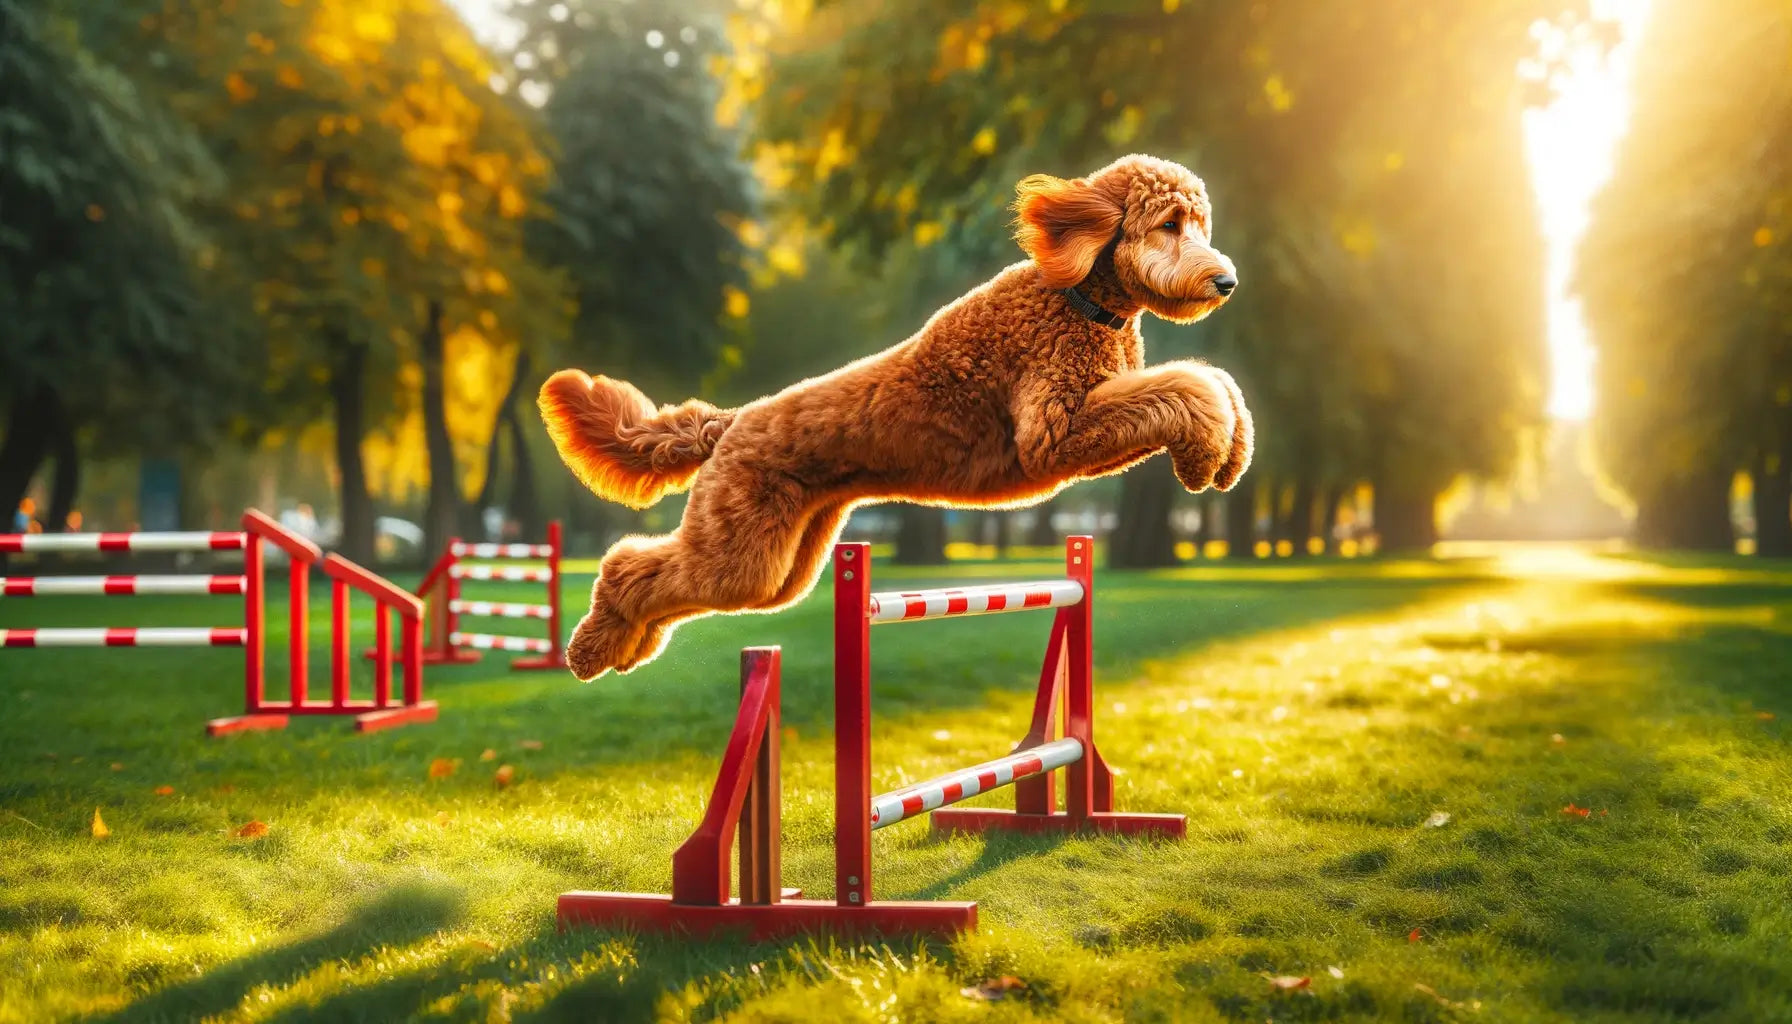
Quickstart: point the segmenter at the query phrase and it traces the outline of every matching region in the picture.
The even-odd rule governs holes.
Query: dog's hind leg
[[[593,595],[592,610],[579,624],[567,649],[568,665],[580,679],[590,679],[614,668],[632,667],[651,659],[679,621],[711,611],[738,611],[764,607],[778,596],[788,579],[810,516],[806,489],[780,474],[719,456],[700,474],[680,528],[666,537],[622,541],[606,556]]]
[[[850,509],[849,501],[820,507],[810,518],[803,532],[792,567],[779,592],[769,601],[753,606],[754,611],[773,611],[799,602],[811,589]],[[626,672],[657,657],[667,643],[674,626],[687,615],[676,614],[661,617],[646,626],[634,648],[617,666],[619,671]]]
[[[791,569],[778,593],[769,601],[757,607],[764,611],[786,607],[800,601],[814,585],[851,510],[851,502],[838,502],[821,507],[810,519],[801,538]]]

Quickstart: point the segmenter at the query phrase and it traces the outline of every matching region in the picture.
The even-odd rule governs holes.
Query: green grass
[[[429,673],[440,722],[366,737],[332,720],[297,721],[288,732],[205,740],[201,723],[240,706],[240,661],[223,651],[4,651],[0,663],[0,1020],[819,1020],[1509,1021],[1792,1020],[1792,573],[1733,560],[1663,562],[1529,548],[1437,563],[1297,563],[1104,576],[1097,585],[1098,737],[1115,767],[1120,808],[1187,813],[1187,841],[933,838],[921,822],[876,834],[878,897],[978,899],[982,930],[951,944],[703,943],[553,929],[554,896],[568,888],[664,891],[672,852],[699,815],[732,714],[738,647],[773,642],[785,647],[785,882],[826,897],[832,889],[829,617],[825,593],[787,614],[694,623],[649,670],[585,687],[558,673],[506,674],[501,660]],[[886,788],[1006,750],[1023,729],[1048,619],[1034,614],[876,630],[876,785]],[[0,623],[26,624],[228,623],[230,601],[6,599]],[[1009,974],[1026,985],[996,1004],[965,997],[960,989]],[[959,566],[958,575],[1024,579],[1052,573],[1039,564]],[[272,826],[262,840],[229,839],[228,830],[254,818]],[[1276,991],[1275,975],[1310,977],[1306,991]],[[427,777],[434,758],[459,759],[452,777]],[[492,770],[514,764],[516,784],[495,789]],[[88,833],[97,806],[112,835]]]

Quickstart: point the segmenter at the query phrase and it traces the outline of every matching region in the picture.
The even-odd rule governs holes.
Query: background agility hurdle
[[[703,821],[674,855],[671,895],[576,891],[562,894],[558,903],[559,924],[694,932],[739,931],[757,939],[807,931],[947,935],[976,928],[976,903],[952,901],[874,901],[872,895],[871,832],[930,811],[936,831],[1107,832],[1181,838],[1187,826],[1182,815],[1123,813],[1112,810],[1112,773],[1094,745],[1092,676],[1093,539],[1081,535],[1066,542],[1066,578],[1035,583],[883,593],[872,593],[868,544],[837,544],[833,564],[835,602],[836,894],[832,901],[799,899],[779,884],[778,780],[779,652],[775,647],[743,651],[741,705]],[[1057,608],[1042,670],[1030,730],[1009,755],[874,796],[870,784],[870,627],[875,624],[1044,609]],[[947,806],[1012,784],[1017,790],[1014,810]],[[730,896],[730,845],[739,831],[740,895]],[[1063,809],[1058,809],[1052,773],[1061,769],[1067,778]]]
[[[100,628],[0,629],[0,647],[101,647],[203,646],[240,648],[244,653],[245,714],[211,721],[206,730],[212,735],[249,730],[283,728],[292,714],[353,714],[359,732],[436,718],[435,704],[422,699],[420,644],[421,605],[415,598],[361,567],[333,555],[325,558],[316,546],[256,510],[245,511],[240,531],[0,535],[0,553],[50,553],[243,552],[241,574],[62,576],[0,577],[0,594],[10,597],[64,595],[121,596],[176,595],[241,596],[242,626]],[[382,651],[391,651],[390,613],[399,616],[405,677],[402,705],[390,700],[390,658],[376,670],[372,701],[350,699],[346,652],[348,644],[348,590],[354,588],[373,597],[379,607],[375,641]],[[288,554],[290,597],[289,663],[290,701],[272,702],[265,697],[265,585],[264,546],[270,542]],[[332,583],[332,687],[329,701],[308,699],[309,568],[320,560]]]
[[[511,667],[518,670],[565,668],[561,638],[561,579],[562,533],[559,521],[549,522],[546,543],[469,543],[454,538],[415,592],[429,608],[429,635],[423,656],[425,663],[471,663],[479,660],[478,651],[497,650],[535,655],[513,660]],[[546,602],[529,603],[463,599],[462,580],[546,584]],[[545,636],[532,636],[463,630],[461,617],[534,620],[544,624]]]

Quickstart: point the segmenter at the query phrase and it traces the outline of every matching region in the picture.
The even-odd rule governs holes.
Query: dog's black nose
[[[1231,274],[1222,274],[1213,278],[1212,282],[1215,288],[1221,296],[1229,296],[1237,286],[1237,279]]]

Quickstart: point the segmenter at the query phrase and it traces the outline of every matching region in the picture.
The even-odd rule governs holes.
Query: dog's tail
[[[643,393],[629,383],[570,369],[557,372],[543,384],[537,401],[549,434],[563,461],[580,481],[598,496],[639,509],[649,507],[665,495],[686,489],[731,422],[734,414],[698,400],[656,409]]]

